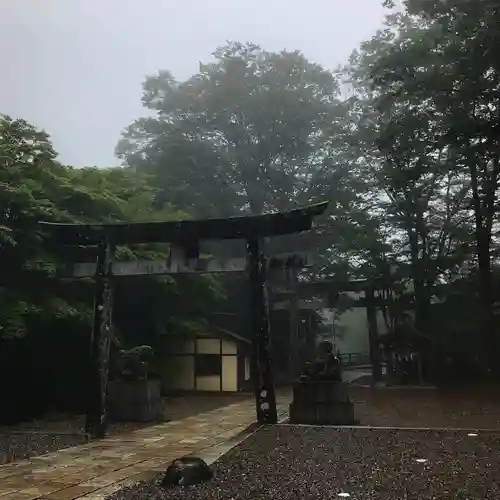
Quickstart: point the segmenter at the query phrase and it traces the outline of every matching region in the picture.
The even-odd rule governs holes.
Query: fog
[[[228,40],[257,43],[267,50],[298,49],[315,62],[332,69],[345,60],[361,41],[370,37],[382,24],[384,12],[380,0],[237,0],[141,0],[3,0],[0,4],[0,40],[2,67],[0,83],[0,112],[25,119],[44,129],[50,134],[62,161],[77,166],[91,165],[110,166],[120,164],[114,155],[114,148],[124,127],[144,113],[140,102],[144,77],[161,69],[169,69],[177,79],[184,79],[196,72],[200,61],[207,61],[214,50]]]

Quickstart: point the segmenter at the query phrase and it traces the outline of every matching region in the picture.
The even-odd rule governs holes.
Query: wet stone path
[[[243,431],[255,421],[255,404],[251,397],[241,402],[182,419],[137,430],[128,434],[110,437],[83,445],[0,466],[0,500],[101,500],[120,489],[151,477],[164,470],[172,460],[180,456],[199,452],[213,446],[219,445]],[[286,412],[289,401],[287,395],[278,398],[279,413]]]

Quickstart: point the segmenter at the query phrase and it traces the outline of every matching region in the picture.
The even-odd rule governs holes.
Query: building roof
[[[251,344],[251,340],[237,334],[231,331],[214,325],[209,326],[210,331],[224,339],[230,340],[250,345]]]

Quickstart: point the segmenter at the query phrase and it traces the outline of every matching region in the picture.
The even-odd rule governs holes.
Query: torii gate
[[[61,266],[62,273],[69,277],[95,276],[96,286],[91,351],[91,377],[88,398],[86,429],[93,437],[103,437],[106,432],[106,399],[109,363],[112,297],[110,279],[113,275],[151,275],[181,273],[202,273],[232,271],[247,271],[250,283],[250,301],[253,351],[252,362],[257,421],[262,424],[277,423],[276,397],[274,387],[269,350],[269,321],[268,300],[265,285],[267,268],[286,267],[303,267],[305,262],[296,256],[274,257],[268,261],[263,252],[263,238],[299,232],[311,229],[314,217],[322,214],[328,206],[328,201],[287,212],[267,214],[256,216],[161,222],[99,224],[75,224],[40,222],[43,231],[55,244],[67,246],[76,245],[97,247],[96,263]],[[162,242],[172,244],[168,261],[114,262],[115,245],[145,243]],[[220,240],[224,239],[246,239],[247,259],[231,259],[224,261],[200,259],[199,246],[201,240]]]
[[[326,279],[318,281],[308,281],[295,285],[301,291],[305,291],[323,295],[330,307],[334,307],[340,293],[349,291],[356,292],[364,292],[364,297],[358,300],[358,304],[366,307],[370,356],[370,360],[372,367],[372,374],[374,383],[379,382],[382,376],[380,360],[381,361],[380,345],[377,318],[377,306],[382,301],[375,296],[375,291],[381,287],[380,280],[372,279],[366,279],[350,281],[344,281],[332,279]],[[281,292],[287,292],[286,287],[279,287],[278,285],[277,290]]]

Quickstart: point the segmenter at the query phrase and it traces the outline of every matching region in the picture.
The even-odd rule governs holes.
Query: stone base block
[[[346,385],[341,382],[319,381],[316,382],[310,381],[296,383],[293,388],[293,401],[302,404],[309,404],[335,402],[342,402],[347,403],[350,401]]]
[[[160,393],[160,387],[161,385],[159,380],[142,380],[144,381],[130,382],[113,381],[108,383],[108,414],[111,419],[117,421],[131,421],[148,422],[161,421],[165,420],[164,415],[164,403]]]
[[[289,406],[290,418],[290,423],[295,424],[318,425],[354,425],[358,424],[354,416],[354,409],[352,403],[348,402],[324,403],[318,403],[314,405],[300,405],[294,402]]]
[[[290,412],[290,422],[297,424],[320,425],[354,425],[358,423],[355,419],[353,405],[350,401],[348,391],[346,385],[341,382],[331,381],[302,381],[295,384],[293,390],[293,401],[289,408]]]

